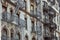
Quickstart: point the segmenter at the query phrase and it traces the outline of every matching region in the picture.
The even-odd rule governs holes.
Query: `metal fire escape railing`
[[[40,35],[41,37],[42,33],[42,27],[40,22],[38,20],[36,27],[36,32],[37,36]]]
[[[45,27],[44,32],[44,37],[51,37],[49,28],[47,27]]]
[[[44,22],[48,24],[49,23],[50,32],[53,33],[54,32],[54,29],[55,31],[57,27],[55,23],[53,23],[53,19],[56,15],[55,11],[50,7],[49,6],[46,2],[42,2],[44,3],[43,8],[44,12],[47,12],[43,14],[46,15],[44,14],[48,14],[49,18],[46,18],[45,16],[44,20],[45,18]],[[52,37],[50,33],[48,32],[49,33],[51,38],[53,38],[55,37]],[[44,33],[46,38],[46,36],[47,36],[49,35],[45,35],[48,33],[45,34],[45,32]],[[54,3],[50,3],[53,5],[54,5]],[[46,33],[47,31],[45,29]],[[48,26],[47,24],[46,26]],[[51,34],[53,35],[55,34]]]
[[[50,7],[58,13],[60,12],[58,11],[59,9],[58,9],[59,7],[57,7],[60,4],[56,3],[57,2],[57,0],[47,0],[47,2],[45,1],[44,2],[46,2],[49,6]],[[57,4],[57,5],[56,5]],[[57,7],[57,8],[56,7]]]
[[[48,10],[49,8],[46,2],[44,0],[43,3],[43,8],[44,10]]]
[[[49,19],[50,21],[48,14],[47,13],[43,13],[45,14],[44,17],[44,23],[50,24],[48,23],[50,23]]]

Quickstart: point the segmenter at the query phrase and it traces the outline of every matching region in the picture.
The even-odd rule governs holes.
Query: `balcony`
[[[21,19],[20,18],[19,24],[21,27],[25,27],[26,25],[26,21]]]
[[[36,33],[41,36],[42,34],[42,27],[37,25],[36,28]]]
[[[48,11],[49,8],[47,3],[44,1],[43,2],[43,8],[44,10],[42,11]]]
[[[50,20],[45,18],[44,21],[45,24],[50,24]]]
[[[54,12],[50,11],[48,14],[52,15],[51,16],[55,14]]]
[[[32,26],[32,30],[31,31],[32,33],[36,33],[35,26]]]
[[[44,34],[43,32],[44,37],[51,37],[50,32],[50,30],[48,26],[45,26],[44,29]]]
[[[19,18],[17,17],[19,16],[12,14],[11,16],[11,13],[5,12],[3,12],[2,15],[2,19],[0,20],[7,22],[15,24],[15,25],[19,25],[21,27],[25,27],[25,22],[26,24],[25,20],[23,20]]]
[[[48,11],[49,16],[54,17],[56,16],[56,12],[51,8],[49,8],[49,13]],[[51,11],[51,9],[52,9],[52,10]]]
[[[13,19],[14,18],[12,23],[20,27],[25,27],[26,25],[26,24],[25,20],[21,19],[19,16],[19,19],[17,15],[13,15]]]
[[[56,24],[55,23],[51,23],[51,28],[52,30],[56,30],[57,28]]]
[[[58,37],[56,35],[52,34],[51,37],[53,40],[58,40]]]
[[[50,37],[52,36],[48,33],[44,33],[44,35],[42,36],[46,37]]]
[[[51,23],[49,17],[49,15],[47,14],[44,15],[44,21],[43,19],[44,23],[44,24],[49,25]]]
[[[2,15],[2,21],[11,22],[13,21],[13,15],[11,15],[11,14],[7,12],[3,12]]]
[[[24,8],[25,6],[25,2],[22,0],[17,0],[19,1],[15,0],[16,1],[12,0],[14,1],[11,0],[12,3],[16,4],[17,7]]]
[[[32,9],[30,14],[32,14],[30,15],[39,19],[43,18],[41,16],[41,12],[37,11],[36,15]]]

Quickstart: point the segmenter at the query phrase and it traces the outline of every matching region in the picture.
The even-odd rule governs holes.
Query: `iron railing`
[[[12,22],[13,20],[13,15],[11,15],[11,14],[7,12],[3,12],[2,15],[2,19],[3,21]]]
[[[44,37],[51,37],[50,32],[50,30],[47,30],[45,27],[44,32]]]
[[[43,9],[49,9],[48,5],[44,0],[43,3]]]
[[[50,23],[49,19],[44,18],[44,23]]]
[[[36,28],[36,32],[38,35],[42,35],[42,27],[37,25]]]
[[[15,24],[16,25],[23,26],[27,26],[24,24],[26,24],[25,20],[24,20],[19,17],[18,19],[18,16],[13,14],[12,15],[9,13],[6,12],[2,13],[2,21],[4,21]]]
[[[41,16],[41,12],[37,11],[36,15],[32,9],[30,14],[35,17],[39,19],[43,18]]]
[[[57,29],[57,25],[55,23],[51,23],[51,27],[53,31],[54,30]]]

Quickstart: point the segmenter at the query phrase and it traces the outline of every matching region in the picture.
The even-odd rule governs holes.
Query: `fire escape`
[[[47,2],[43,1],[43,9],[44,21],[44,40],[53,40],[55,36],[54,35],[54,30],[56,30],[57,26],[56,25],[53,21],[53,19],[56,15],[56,12],[49,6],[48,6]],[[54,4],[53,1],[52,4]]]

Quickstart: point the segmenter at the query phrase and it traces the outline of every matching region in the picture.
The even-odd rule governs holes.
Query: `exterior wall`
[[[1,40],[1,19],[2,7],[1,0],[0,1],[0,40]]]
[[[37,30],[39,31],[38,34],[35,33],[31,33],[32,30],[32,22],[31,22],[32,20],[31,20],[31,16],[20,10],[18,11],[20,12],[20,19],[25,20],[25,14],[27,16],[27,29],[25,27],[20,27],[15,25],[16,23],[13,21],[14,24],[8,23],[9,22],[1,21],[0,23],[2,23],[0,26],[2,26],[2,30],[3,28],[6,28],[8,33],[7,34],[8,34],[8,40],[11,40],[11,28],[13,30],[14,33],[13,32],[14,40],[16,39],[16,35],[18,33],[20,34],[20,37],[22,37],[20,38],[21,40],[25,40],[26,39],[25,36],[27,35],[28,36],[28,40],[32,40],[33,36],[36,40],[38,39],[38,40],[44,40],[43,35],[44,35],[44,28],[45,26],[43,26],[43,23],[42,23],[35,18],[34,18],[35,20],[34,20],[35,31],[37,31]],[[42,18],[41,19],[43,21],[44,20],[44,15],[43,15],[43,6],[42,6],[43,5],[43,2],[42,1],[47,1],[47,0],[40,0],[41,2],[38,8],[37,8],[39,12],[40,11],[41,12],[41,16]],[[15,12],[15,10],[14,9],[16,8],[14,6],[8,3],[7,12],[10,13],[10,9],[12,6],[13,12]],[[30,0],[27,0],[27,12],[30,13],[30,4],[31,3]],[[1,9],[2,8],[2,4],[0,3],[1,5],[0,5],[0,10],[1,10],[0,15],[3,10]],[[54,22],[56,22],[57,25],[57,16],[56,16],[56,20]],[[52,8],[55,10],[55,7]],[[58,37],[58,34],[56,35]],[[56,2],[57,4],[59,3]],[[34,6],[37,7],[34,5]],[[40,7],[41,7],[41,8]],[[35,12],[34,12],[35,13]],[[57,12],[58,13],[58,12]],[[33,17],[32,17],[33,18]],[[38,28],[37,27],[38,27]],[[37,28],[37,29],[36,29]]]
[[[24,26],[23,30],[21,27],[21,30],[18,26],[17,28],[14,24],[12,24],[2,21],[2,27],[3,25],[2,29],[5,28],[4,25],[6,25],[6,30],[7,28],[8,30],[8,38],[9,36],[8,40],[11,40],[11,33],[10,35],[11,31],[9,30],[13,29],[14,33],[14,40],[16,36],[15,36],[17,32],[19,32],[21,36],[21,40],[25,40],[25,37],[27,33],[28,39],[28,40],[32,40],[32,36],[33,37],[31,33],[31,17],[30,16],[26,14],[27,16],[27,31]],[[15,7],[12,5],[8,3],[7,12],[10,13],[10,8],[14,8],[13,9],[14,11],[12,12],[16,11],[14,9]],[[25,17],[24,18],[25,13],[22,11],[20,11],[20,17],[22,20],[26,20],[24,19]],[[27,1],[27,11],[30,13],[30,2],[28,2],[29,1],[31,0],[29,0]],[[13,23],[15,23],[14,21]]]

